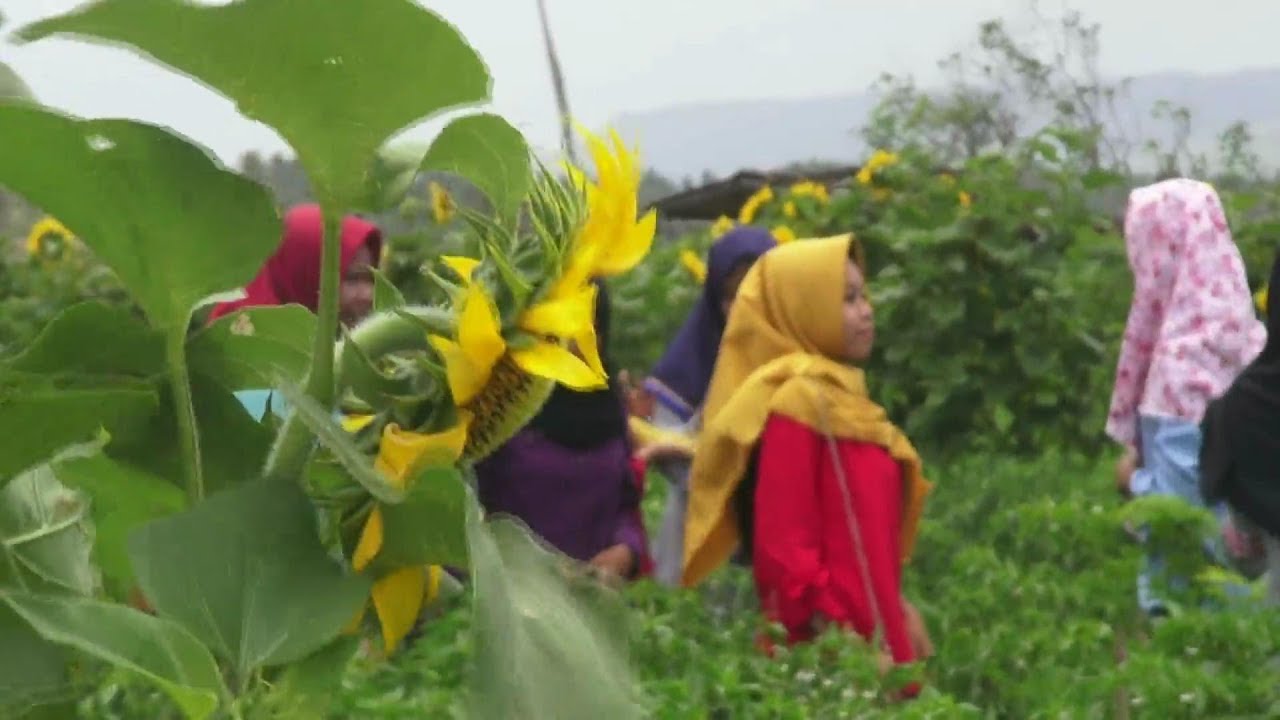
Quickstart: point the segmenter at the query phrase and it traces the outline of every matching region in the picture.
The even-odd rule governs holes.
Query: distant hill
[[[866,154],[858,132],[876,101],[872,92],[804,99],[769,99],[684,105],[621,115],[614,122],[627,138],[639,141],[646,166],[668,177],[699,179],[705,170],[722,177],[742,168],[774,169],[790,163],[816,159],[855,162]],[[1135,77],[1121,109],[1125,125],[1151,132],[1150,109],[1160,99],[1190,108],[1193,112],[1191,145],[1195,151],[1212,152],[1219,132],[1235,121],[1243,120],[1251,124],[1262,160],[1270,167],[1280,167],[1280,67],[1213,75],[1172,72]]]

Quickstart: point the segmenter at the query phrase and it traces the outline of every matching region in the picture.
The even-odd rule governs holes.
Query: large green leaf
[[[529,149],[521,133],[501,117],[491,114],[477,114],[456,119],[447,126],[433,142],[422,163],[421,169],[425,171],[442,171],[460,175],[474,184],[485,193],[496,210],[505,217],[512,217],[526,196],[531,182]]]
[[[483,522],[472,498],[467,527],[474,592],[475,663],[469,696],[470,716],[490,718],[558,718],[562,720],[641,717],[628,655],[628,630],[625,605],[618,594],[576,573],[574,561],[541,547],[522,526],[505,519]]]
[[[241,114],[275,128],[294,149],[321,199],[347,207],[358,201],[376,152],[395,132],[449,107],[481,102],[488,99],[490,80],[482,60],[448,22],[408,0],[370,0],[334,2],[327,0],[245,0],[213,6],[162,0],[105,0],[35,24],[20,31],[26,40],[61,34],[128,44],[147,57],[194,78],[234,101]]]
[[[102,455],[57,461],[53,466],[54,474],[64,485],[82,491],[90,500],[94,529],[93,546],[96,563],[118,598],[134,587],[134,576],[127,553],[126,540],[133,530],[156,518],[181,512],[185,504],[185,495],[176,485]]]
[[[219,697],[225,694],[218,668],[208,650],[187,632],[174,623],[122,606],[81,598],[45,596],[14,592],[0,591],[0,599],[47,640],[70,647],[138,674],[157,685],[170,695],[188,718],[208,718],[217,706]]]
[[[38,587],[52,591],[91,595],[98,587],[98,574],[91,562],[93,531],[85,496],[59,483],[50,464],[41,464],[23,473],[0,490],[0,572],[0,587]],[[60,457],[76,457],[97,452],[97,442],[68,448]]]
[[[301,383],[307,370],[316,321],[315,316],[305,308],[297,305],[249,308],[221,318],[191,338],[188,345],[189,360],[192,370],[214,380],[229,390],[264,389],[272,387],[274,377],[279,373]]]
[[[129,541],[129,554],[144,594],[162,616],[179,622],[243,675],[259,667],[290,662],[306,656],[332,641],[366,601],[369,581],[344,571],[326,552],[317,535],[315,512],[308,498],[292,483],[253,481],[215,495],[185,513],[153,521],[136,531]]]
[[[33,707],[65,699],[71,688],[67,670],[67,654],[64,649],[43,639],[20,617],[4,604],[0,604],[0,717],[23,717],[25,712]]]
[[[0,101],[7,100],[33,100],[33,95],[29,88],[19,75],[5,64],[0,63]]]
[[[124,308],[95,302],[86,302],[69,307],[53,319],[27,348],[9,363],[11,369],[30,373],[51,374],[151,377],[164,372],[163,336]]]
[[[191,385],[202,452],[206,491],[211,492],[241,483],[258,476],[265,461],[272,438],[270,429],[254,419],[231,391],[199,375],[194,375]],[[159,412],[154,412],[146,426],[131,439],[114,439],[107,453],[155,476],[180,484],[182,479],[180,446],[178,441],[175,411],[171,392],[167,385],[161,388]]]
[[[263,717],[283,720],[304,717],[320,718],[328,715],[333,702],[333,696],[341,690],[346,669],[359,650],[360,638],[357,634],[341,637],[315,653],[282,669],[279,677],[272,682],[272,689],[261,711]]]
[[[120,433],[129,434],[149,420],[157,406],[157,395],[153,390],[134,387],[107,389],[20,388],[7,390],[0,389],[0,486],[7,482],[13,475],[49,457],[61,448],[93,438],[101,428],[114,435]]]
[[[262,186],[219,166],[205,150],[159,127],[126,120],[80,120],[28,105],[0,105],[0,137],[24,139],[19,143],[7,143],[0,157],[0,185],[9,187],[63,222],[114,270],[158,328],[184,330],[193,307],[208,295],[240,288],[249,281],[278,244],[280,224],[271,197]]]
[[[430,564],[466,566],[468,562],[466,530],[467,489],[459,472],[451,466],[426,469],[416,477],[404,502],[392,505],[384,505],[381,510],[384,524],[384,542],[374,563],[385,563],[393,568]]]

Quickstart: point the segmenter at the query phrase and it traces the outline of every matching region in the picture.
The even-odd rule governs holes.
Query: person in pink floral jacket
[[[1125,217],[1125,239],[1130,267],[1134,277],[1134,294],[1125,330],[1106,429],[1108,435],[1127,450],[1116,472],[1121,491],[1127,495],[1170,495],[1204,507],[1199,488],[1200,422],[1210,401],[1225,392],[1240,371],[1256,357],[1266,342],[1266,328],[1256,317],[1241,255],[1231,236],[1218,195],[1210,185],[1190,179],[1172,179],[1132,191]],[[1137,582],[1141,609],[1154,616],[1167,613],[1166,603],[1151,581],[1163,570],[1160,555],[1149,547],[1146,567]],[[1212,508],[1225,523],[1226,508],[1218,504]],[[1176,586],[1185,580],[1165,578]]]

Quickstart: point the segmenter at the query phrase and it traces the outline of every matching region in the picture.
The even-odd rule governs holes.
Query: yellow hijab
[[[694,586],[729,558],[740,538],[735,515],[729,506],[769,415],[778,412],[825,435],[879,445],[898,461],[903,470],[904,498],[901,546],[904,560],[910,555],[929,483],[923,477],[920,458],[906,436],[888,420],[883,409],[868,397],[863,370],[832,359],[842,357],[845,345],[841,307],[851,235],[784,244],[763,256],[746,276],[735,299],[703,410],[703,423],[690,476],[690,493],[685,536],[683,584]]]

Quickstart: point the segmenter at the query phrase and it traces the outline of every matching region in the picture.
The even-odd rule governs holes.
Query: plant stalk
[[[317,321],[310,366],[305,387],[305,393],[323,407],[332,408],[335,392],[334,365],[338,322],[341,240],[341,215],[332,202],[321,202],[324,227],[321,267],[320,292],[317,308]],[[291,413],[285,420],[267,461],[263,476],[273,480],[296,480],[305,468],[315,447],[315,437],[295,413]]]
[[[199,435],[186,356],[186,335],[184,327],[169,330],[166,340],[166,361],[177,421],[183,473],[189,504],[193,506],[203,499],[205,491]]]

